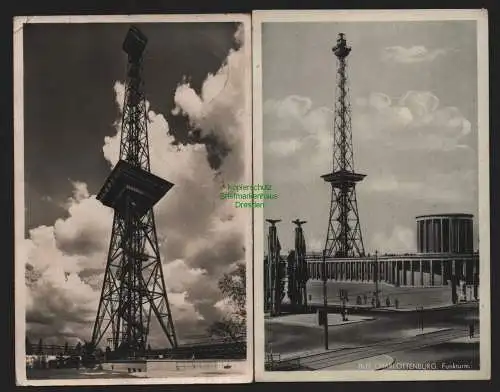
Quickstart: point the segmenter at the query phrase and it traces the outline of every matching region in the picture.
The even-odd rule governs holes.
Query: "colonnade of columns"
[[[398,286],[434,286],[447,285],[454,275],[460,280],[466,281],[468,284],[472,284],[478,272],[478,260],[470,257],[463,259],[402,259],[371,261],[357,260],[327,261],[326,275],[329,280],[346,281],[370,282],[376,279]],[[322,262],[309,262],[309,274],[311,279],[322,279]]]

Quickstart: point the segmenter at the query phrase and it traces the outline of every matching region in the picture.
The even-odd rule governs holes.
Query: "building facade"
[[[442,214],[436,215],[417,216],[416,220],[417,228],[417,253],[409,254],[387,254],[354,258],[326,258],[326,274],[328,280],[345,281],[372,282],[376,280],[399,286],[440,286],[447,285],[451,282],[473,285],[478,283],[479,269],[479,254],[473,250],[473,216],[468,214]],[[306,257],[310,279],[322,279],[323,261],[322,253],[308,253]]]

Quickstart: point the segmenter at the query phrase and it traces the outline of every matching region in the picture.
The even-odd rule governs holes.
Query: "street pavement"
[[[375,320],[347,325],[342,325],[329,329],[329,348],[335,351],[310,357],[312,362],[308,365],[301,359],[301,365],[319,368],[375,356],[396,351],[402,352],[430,346],[468,335],[468,327],[471,322],[475,322],[475,330],[479,333],[479,318],[477,304],[466,304],[450,308],[424,310],[421,315],[423,319],[424,328],[447,329],[428,334],[416,336],[408,336],[408,331],[417,329],[420,316],[415,312],[367,312],[362,314],[375,317]],[[267,347],[272,347],[273,353],[283,354],[287,357],[292,357],[294,353],[315,350],[319,350],[324,347],[323,330],[315,328],[285,325],[274,323],[266,323],[265,327]]]
[[[317,370],[343,364],[360,360],[365,358],[369,358],[400,351],[412,350],[441,343],[453,339],[463,336],[465,332],[461,329],[448,329],[416,336],[410,338],[396,339],[379,342],[373,345],[349,349],[341,349],[300,358],[300,365],[302,369]]]

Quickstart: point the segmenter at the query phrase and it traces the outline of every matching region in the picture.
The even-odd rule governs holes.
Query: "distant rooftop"
[[[472,214],[460,213],[444,213],[440,214],[436,214],[422,215],[416,216],[416,219],[426,218],[441,217],[460,217],[473,218],[473,216]]]

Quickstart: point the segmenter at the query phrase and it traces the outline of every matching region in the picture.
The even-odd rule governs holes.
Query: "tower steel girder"
[[[364,179],[365,175],[356,173],[354,169],[354,157],[352,141],[351,118],[351,110],[348,93],[347,64],[347,58],[352,49],[347,46],[344,34],[340,33],[337,41],[337,45],[332,49],[338,61],[337,74],[336,99],[335,104],[333,127],[333,141],[332,172],[326,174],[321,177],[331,185],[331,198],[327,232],[324,250],[325,257],[355,257],[364,256],[364,248],[356,195],[356,184]]]
[[[120,159],[96,198],[105,205],[115,210],[106,267],[100,300],[92,335],[92,345],[96,348],[107,334],[113,349],[129,356],[139,356],[146,351],[152,316],[154,314],[169,344],[173,347],[177,347],[177,340],[164,278],[153,210],[153,205],[174,185],[150,173],[146,100],[143,92],[142,69],[142,52],[148,40],[137,28],[132,27],[128,33],[123,46],[128,55],[127,78],[123,108],[120,147]]]

